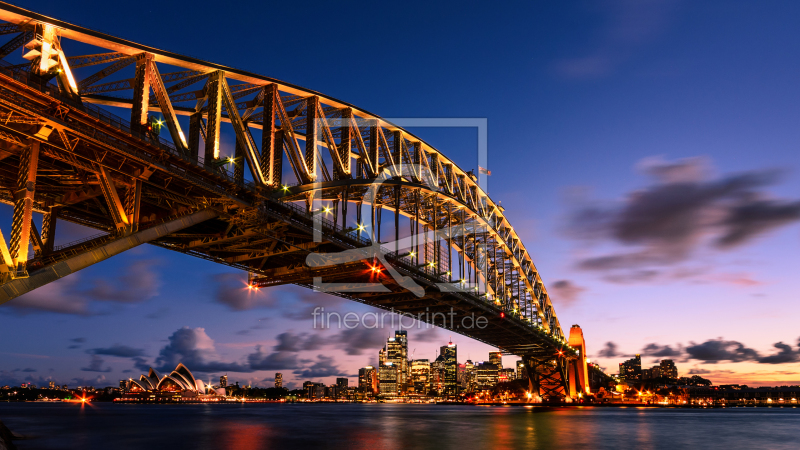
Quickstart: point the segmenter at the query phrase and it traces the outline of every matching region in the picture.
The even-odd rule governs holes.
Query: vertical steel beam
[[[279,141],[276,135],[277,129],[275,123],[277,109],[276,98],[278,91],[276,84],[271,84],[263,88],[262,137],[261,162],[261,167],[264,177],[268,184],[276,188],[280,187],[281,183],[281,166],[283,153],[282,151],[283,145],[282,136]]]
[[[379,135],[378,128],[377,124],[370,127],[370,134],[369,145],[368,158],[374,170],[373,176],[377,176],[379,172],[378,156],[379,150]]]
[[[40,144],[37,140],[33,142],[21,152],[18,175],[10,239],[10,255],[17,272],[17,276],[27,276],[26,265],[28,258],[28,250],[31,231],[32,210],[34,198],[36,177]]]
[[[199,111],[190,116],[188,143],[188,149],[190,158],[197,160],[199,156],[200,136],[201,130],[202,115]]]
[[[148,121],[148,113],[150,89],[150,82],[147,73],[147,65],[152,56],[146,53],[136,54],[136,67],[135,76],[133,80],[133,101],[131,111],[131,125],[133,134],[143,134],[142,126],[146,125]]]
[[[247,144],[241,142],[237,137],[235,141],[234,166],[234,182],[238,185],[242,186],[244,181],[244,166],[245,162],[244,153],[244,145]]]
[[[305,157],[305,163],[313,180],[316,178],[316,164],[317,160],[316,151],[317,143],[320,137],[319,128],[318,112],[319,106],[319,97],[314,96],[307,98],[306,105],[306,134]]]
[[[219,157],[219,138],[222,103],[222,96],[223,94],[221,84],[223,75],[223,71],[216,71],[211,73],[207,84],[208,104],[207,110],[208,118],[206,130],[205,153],[205,164],[209,166],[213,165],[214,160]]]
[[[396,167],[395,176],[402,176],[402,153],[403,137],[402,133],[398,130],[393,132],[393,148],[391,154],[393,165]]]
[[[138,226],[140,219],[142,185],[142,181],[138,179],[133,180],[133,185],[127,188],[125,196],[125,213],[128,219],[130,228],[130,232],[134,232],[138,231]]]
[[[340,144],[338,148],[338,151],[340,159],[344,164],[346,173],[352,175],[352,162],[351,155],[353,130],[351,126],[353,118],[353,113],[351,108],[345,108],[342,112],[340,132]]]
[[[52,252],[54,248],[55,235],[57,220],[57,208],[51,207],[48,212],[43,214],[41,237],[43,244],[43,254],[47,254]]]

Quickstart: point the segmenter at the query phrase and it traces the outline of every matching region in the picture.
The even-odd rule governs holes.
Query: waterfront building
[[[426,396],[430,389],[430,385],[431,365],[428,359],[420,359],[411,361],[411,383],[413,386],[415,393]]]
[[[378,361],[378,367],[380,367],[384,365],[387,361],[386,345],[381,350],[379,350]]]
[[[503,368],[498,371],[498,382],[503,383],[507,382],[512,381],[516,378],[515,371],[513,368]]]
[[[349,379],[347,378],[341,377],[336,379],[336,386],[343,390],[347,390],[349,383]]]
[[[49,388],[51,389],[55,389],[55,382],[53,381],[49,381]],[[122,388],[122,385],[119,386]]]
[[[447,345],[440,348],[440,356],[443,360],[444,366],[444,395],[455,395],[458,393],[457,370],[457,346],[450,341]]]
[[[674,363],[674,361],[669,359],[664,359],[666,360],[661,360],[660,367],[661,376],[673,379],[678,379],[678,372],[677,368]]]
[[[641,379],[644,380],[660,378],[662,375],[660,366],[656,365],[648,369],[642,369],[641,374]]]
[[[366,367],[359,369],[359,389],[363,392],[369,395],[374,395],[378,393],[378,381],[377,372],[373,366],[366,366]]]
[[[636,354],[635,357],[624,362],[619,364],[619,370],[620,378],[626,381],[638,380],[642,380],[641,359],[640,354]]]
[[[499,352],[490,352],[489,355],[489,361],[487,361],[491,364],[494,364],[498,369],[499,370],[503,368],[502,359],[502,352],[497,351]]]
[[[380,395],[387,396],[398,396],[398,367],[391,362],[387,362],[379,368],[378,377]]]
[[[124,391],[128,390],[128,380],[120,380],[119,382],[119,386],[120,390]],[[52,381],[51,384],[51,388],[52,388],[54,384]]]
[[[527,371],[525,367],[524,362],[520,360],[516,362],[516,378],[520,380],[527,380]]]
[[[492,390],[497,386],[499,369],[496,365],[488,362],[482,362],[484,363],[479,363],[475,366],[476,382],[476,390],[479,391]]]
[[[275,378],[275,388],[282,388],[282,373],[276,373]]]
[[[227,387],[228,379],[227,375],[224,375],[220,377],[220,381],[219,385],[221,388],[225,388]]]
[[[326,386],[322,383],[307,381],[303,383],[303,388],[305,392],[307,399],[311,400],[316,399],[321,399],[325,397],[326,391]]]

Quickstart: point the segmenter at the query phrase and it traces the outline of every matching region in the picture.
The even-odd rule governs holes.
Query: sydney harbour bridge
[[[585,348],[582,340],[567,340],[536,266],[500,206],[489,198],[472,172],[464,171],[443,153],[402,128],[346,102],[278,80],[165,51],[70,24],[0,2],[0,33],[9,39],[0,48],[0,201],[14,207],[11,225],[0,225],[0,304],[115,255],[145,243],[248,271],[251,289],[293,283],[387,310],[428,318],[447,313],[448,321],[438,325],[524,358],[532,391],[545,399],[570,399],[587,390]],[[55,229],[62,220],[97,230],[97,234],[73,243],[55,243]],[[234,133],[235,148],[231,157],[222,157],[220,135]],[[461,327],[465,317],[484,317],[484,326]]]

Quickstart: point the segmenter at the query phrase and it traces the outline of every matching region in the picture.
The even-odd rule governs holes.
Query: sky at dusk
[[[615,374],[621,361],[639,352],[646,366],[662,358],[675,359],[681,375],[698,374],[720,384],[800,385],[800,263],[800,29],[800,2],[633,0],[511,3],[507,6],[425,2],[355,4],[343,2],[254,2],[250,5],[219,9],[220,2],[148,2],[134,8],[105,1],[42,1],[15,4],[49,16],[148,45],[276,78],[336,97],[386,118],[486,118],[488,123],[489,195],[501,204],[544,278],[565,333],[573,323],[582,326],[590,358]],[[292,388],[307,380],[329,383],[343,375],[355,382],[359,367],[377,363],[377,353],[393,329],[314,329],[311,312],[316,306],[341,313],[377,311],[367,306],[292,286],[248,292],[245,273],[152,246],[142,246],[0,306],[0,385],[22,382],[106,386],[156,367],[171,370],[180,361],[205,380],[227,373],[232,381],[268,386],[278,371]],[[492,348],[443,329],[409,329],[409,353],[433,360],[439,347],[451,340],[458,345],[458,362],[486,360]],[[477,169],[477,135],[473,129],[410,129],[467,170]],[[60,222],[57,245],[95,232]],[[12,207],[1,205],[0,228],[8,235]],[[222,153],[234,151],[229,136]],[[507,367],[518,358],[505,356]]]

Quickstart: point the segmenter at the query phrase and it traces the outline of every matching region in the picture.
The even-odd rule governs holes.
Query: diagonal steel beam
[[[125,59],[131,57],[127,54],[118,52],[110,52],[112,53],[107,53],[88,55],[74,56],[67,58],[71,67],[74,69],[84,67],[111,62],[117,61],[121,59]]]
[[[34,33],[30,31],[26,31],[18,35],[5,44],[0,48],[0,59],[4,58],[19,48],[34,37]]]
[[[235,102],[227,82],[222,74],[220,77],[220,84],[222,89],[224,102],[228,112],[228,116],[233,126],[236,136],[237,145],[241,145],[245,157],[253,179],[257,184],[263,186],[268,184],[261,169],[259,152],[247,125],[242,120],[236,107]]]
[[[112,64],[93,74],[85,78],[78,83],[78,87],[81,92],[87,87],[108,76],[126,67],[135,61],[135,57],[130,57],[118,60]]]
[[[118,232],[124,232],[129,228],[130,222],[113,182],[106,169],[102,166],[98,164],[98,171],[97,175],[99,180],[107,203],[108,209],[112,216]]]
[[[160,74],[154,59],[151,58],[147,60],[149,81],[166,122],[174,144],[177,149],[185,154],[187,151],[187,143],[184,135],[181,129],[164,84],[165,83]]]

